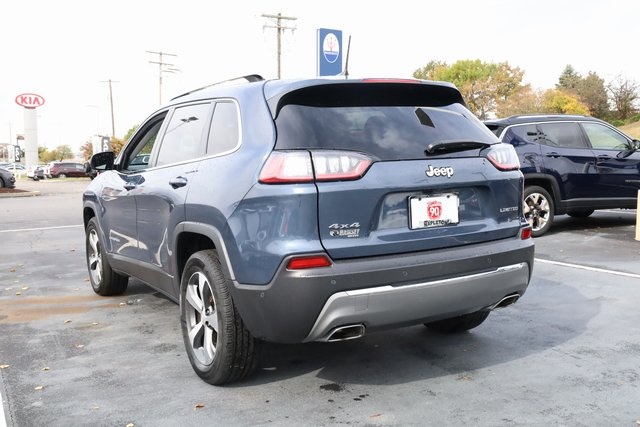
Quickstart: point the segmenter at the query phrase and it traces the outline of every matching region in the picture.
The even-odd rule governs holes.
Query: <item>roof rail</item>
[[[186,96],[193,93],[213,86],[242,81],[243,80],[249,83],[254,82],[263,81],[264,79],[263,77],[257,74],[252,74],[243,76],[229,79],[218,82],[198,88],[182,94],[175,97],[170,100],[172,101],[181,97]]]

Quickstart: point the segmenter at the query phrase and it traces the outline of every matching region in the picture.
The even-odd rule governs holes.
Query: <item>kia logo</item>
[[[15,101],[17,104],[26,108],[34,108],[42,106],[45,102],[44,98],[39,95],[30,93],[21,94],[16,96]]]

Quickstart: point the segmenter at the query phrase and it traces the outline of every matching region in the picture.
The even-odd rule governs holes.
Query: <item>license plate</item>
[[[455,224],[459,223],[459,202],[457,194],[450,193],[437,196],[428,197],[424,196],[417,196],[409,198],[410,228],[415,229],[437,227]]]

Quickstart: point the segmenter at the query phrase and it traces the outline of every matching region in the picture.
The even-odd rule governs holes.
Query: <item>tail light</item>
[[[516,152],[513,146],[509,144],[501,143],[492,145],[481,152],[483,156],[487,158],[497,169],[503,171],[516,170],[520,168],[520,163]]]
[[[530,226],[526,226],[526,227],[521,228],[520,232],[520,236],[521,240],[526,240],[532,237],[532,229]]]
[[[360,179],[366,172],[372,163],[372,159],[365,155],[359,153],[344,151],[274,151],[268,158],[260,174],[259,182],[268,184],[289,183],[303,183],[317,181],[340,181]]]

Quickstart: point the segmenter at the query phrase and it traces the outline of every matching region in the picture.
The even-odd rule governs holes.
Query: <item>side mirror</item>
[[[90,160],[90,167],[95,170],[102,170],[100,171],[108,170],[112,170],[114,165],[115,157],[115,153],[110,151],[105,152],[101,152],[93,155]]]
[[[634,139],[632,141],[632,148],[636,150],[640,149],[640,140]]]

